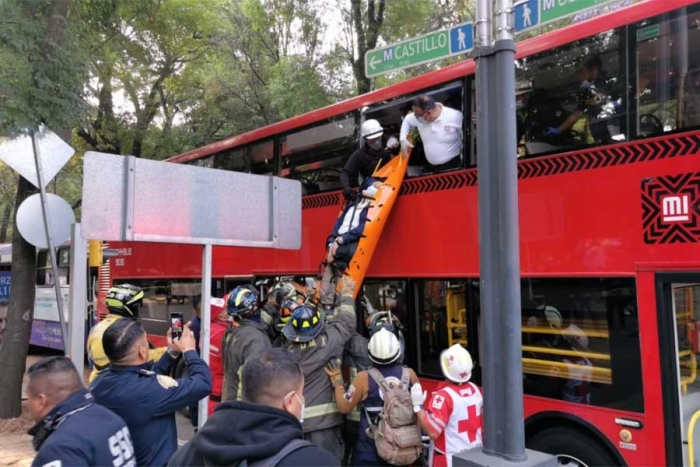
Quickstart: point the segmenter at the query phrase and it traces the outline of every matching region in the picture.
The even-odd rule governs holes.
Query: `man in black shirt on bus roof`
[[[361,131],[361,135],[364,139],[364,147],[356,150],[350,157],[340,173],[340,181],[344,195],[347,200],[353,200],[356,196],[355,188],[359,187],[358,178],[360,174],[365,178],[371,176],[377,168],[385,164],[391,159],[393,155],[397,155],[400,148],[398,140],[391,137],[388,145],[392,152],[383,147],[382,137],[384,130],[380,123],[374,119],[369,119],[362,124]]]

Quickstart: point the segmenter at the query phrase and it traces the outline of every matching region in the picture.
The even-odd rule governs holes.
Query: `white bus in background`
[[[37,250],[37,272],[35,282],[35,295],[33,320],[30,341],[30,345],[58,350],[63,350],[61,331],[50,255],[48,250]],[[4,329],[11,282],[11,244],[0,244],[0,335]],[[69,296],[70,258],[70,246],[66,244],[58,248],[58,269],[60,289],[63,301],[63,308],[66,315],[66,320],[70,323]],[[95,289],[88,286],[88,305],[89,303],[87,330],[92,326],[92,304],[94,300],[90,299]]]

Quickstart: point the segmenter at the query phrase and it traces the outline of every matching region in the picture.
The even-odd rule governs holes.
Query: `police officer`
[[[122,467],[135,467],[134,451],[128,428],[122,419],[107,409],[95,403],[91,394],[83,387],[82,382],[73,364],[64,356],[55,356],[42,359],[31,366],[28,371],[28,382],[27,391],[29,412],[37,423],[29,432],[33,437],[34,448],[38,451],[32,465],[50,467],[71,466],[118,465]]]
[[[119,284],[109,289],[105,302],[109,312],[107,316],[91,329],[87,344],[88,357],[91,363],[92,369],[89,379],[90,383],[103,371],[109,366],[109,361],[103,349],[102,338],[106,329],[119,319],[126,318],[134,319],[138,318],[139,312],[144,296],[143,290],[136,286],[128,284]],[[149,361],[157,361],[167,349],[161,348],[149,350]]]
[[[229,316],[233,317],[234,323],[225,334],[221,344],[224,364],[224,378],[222,400],[241,400],[242,392],[240,381],[240,370],[249,357],[271,347],[271,341],[268,332],[268,326],[262,319],[258,292],[249,286],[239,286],[231,292],[227,301],[227,311]]]
[[[283,333],[288,342],[286,347],[298,356],[305,378],[304,392],[306,405],[303,426],[305,439],[317,444],[330,452],[340,461],[344,455],[344,445],[341,431],[342,417],[335,402],[333,391],[323,370],[328,361],[341,355],[346,344],[355,332],[356,322],[354,300],[355,280],[346,276],[342,282],[340,303],[330,324],[325,325],[324,318],[314,304],[308,303],[296,309],[284,328]]]
[[[148,342],[143,327],[136,320],[118,320],[104,332],[103,345],[110,362],[110,368],[101,374],[90,386],[96,401],[123,418],[130,430],[135,450],[136,462],[139,466],[164,466],[177,448],[176,412],[183,407],[192,405],[209,394],[212,386],[212,377],[209,368],[196,352],[194,336],[187,323],[179,339],[173,339],[169,329],[167,336],[170,349],[157,363],[148,363]],[[188,376],[177,380],[167,376],[181,353],[188,367]]]

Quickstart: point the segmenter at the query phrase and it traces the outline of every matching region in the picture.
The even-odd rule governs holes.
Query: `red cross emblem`
[[[449,360],[450,362],[454,362],[454,357],[452,354],[450,357],[449,355]]]

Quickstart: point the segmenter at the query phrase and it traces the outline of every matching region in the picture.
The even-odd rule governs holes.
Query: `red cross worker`
[[[473,363],[469,352],[460,345],[456,344],[441,353],[440,360],[442,371],[446,379],[431,396],[424,408],[427,397],[419,384],[414,384],[411,390],[412,401],[421,426],[431,439],[429,462],[429,467],[452,467],[452,454],[482,446],[482,419],[483,399],[480,388],[470,382]]]

